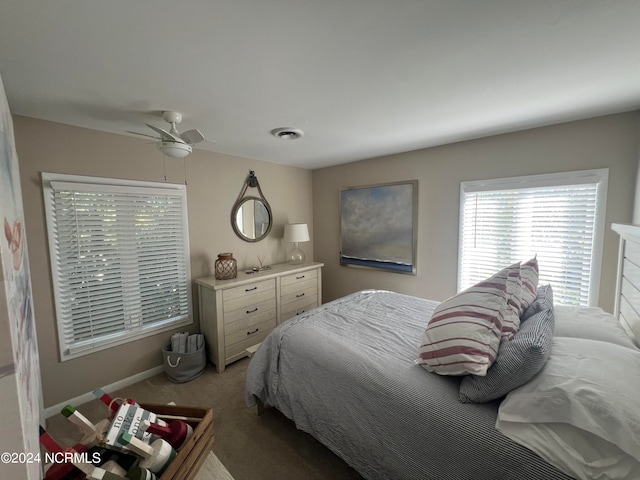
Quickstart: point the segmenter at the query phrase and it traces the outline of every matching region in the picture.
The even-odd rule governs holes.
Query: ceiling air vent
[[[277,128],[271,131],[271,134],[278,138],[285,140],[293,140],[301,138],[305,134],[302,130],[294,128],[288,127],[281,128]]]

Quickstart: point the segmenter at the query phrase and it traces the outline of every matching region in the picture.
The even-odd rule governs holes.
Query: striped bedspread
[[[314,436],[368,479],[457,480],[566,480],[570,478],[546,463],[534,453],[510,440],[495,429],[498,402],[479,405],[461,403],[458,399],[459,378],[440,376],[426,371],[414,363],[424,330],[437,302],[385,291],[368,290],[355,293],[329,303],[280,325],[267,338],[253,356],[247,372],[246,403],[250,406],[256,405],[255,397],[276,408],[295,422],[296,426]]]

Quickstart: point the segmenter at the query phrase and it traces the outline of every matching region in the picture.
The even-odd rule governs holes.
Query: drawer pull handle
[[[247,335],[251,335],[258,332],[259,330],[259,328],[257,328],[253,331],[249,332],[247,332]]]
[[[296,313],[296,317],[297,315],[301,315],[301,314],[305,313],[305,310],[301,311]]]
[[[296,298],[299,298],[304,296],[305,294],[306,293],[302,293],[297,295],[296,294]]]
[[[256,286],[252,288],[245,289],[245,293],[246,292],[252,291],[257,289],[257,286]]]
[[[256,307],[252,310],[247,310],[246,313],[248,314],[256,312],[258,309],[258,307]]]
[[[298,276],[297,275],[296,280],[305,278],[305,275],[301,275],[303,276]]]

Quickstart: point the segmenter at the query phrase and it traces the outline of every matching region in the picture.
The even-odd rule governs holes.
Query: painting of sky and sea
[[[417,180],[372,186],[347,188],[341,191],[341,265],[378,268],[400,273],[415,274],[415,253],[416,216]]]

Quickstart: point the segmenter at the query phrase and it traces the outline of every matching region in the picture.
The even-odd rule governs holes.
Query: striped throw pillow
[[[423,336],[419,357],[416,362],[428,371],[443,375],[462,375],[471,374],[483,376],[494,361],[499,347],[507,299],[507,285],[510,267],[502,270],[493,276],[442,302],[435,310]]]
[[[520,308],[520,317],[524,312],[533,302],[536,298],[539,279],[539,268],[537,258],[537,256],[521,265],[520,275],[522,280],[522,298]]]
[[[507,287],[507,302],[501,336],[502,340],[512,340],[520,327],[520,308],[522,300],[522,282],[520,274],[520,262],[509,267]]]

